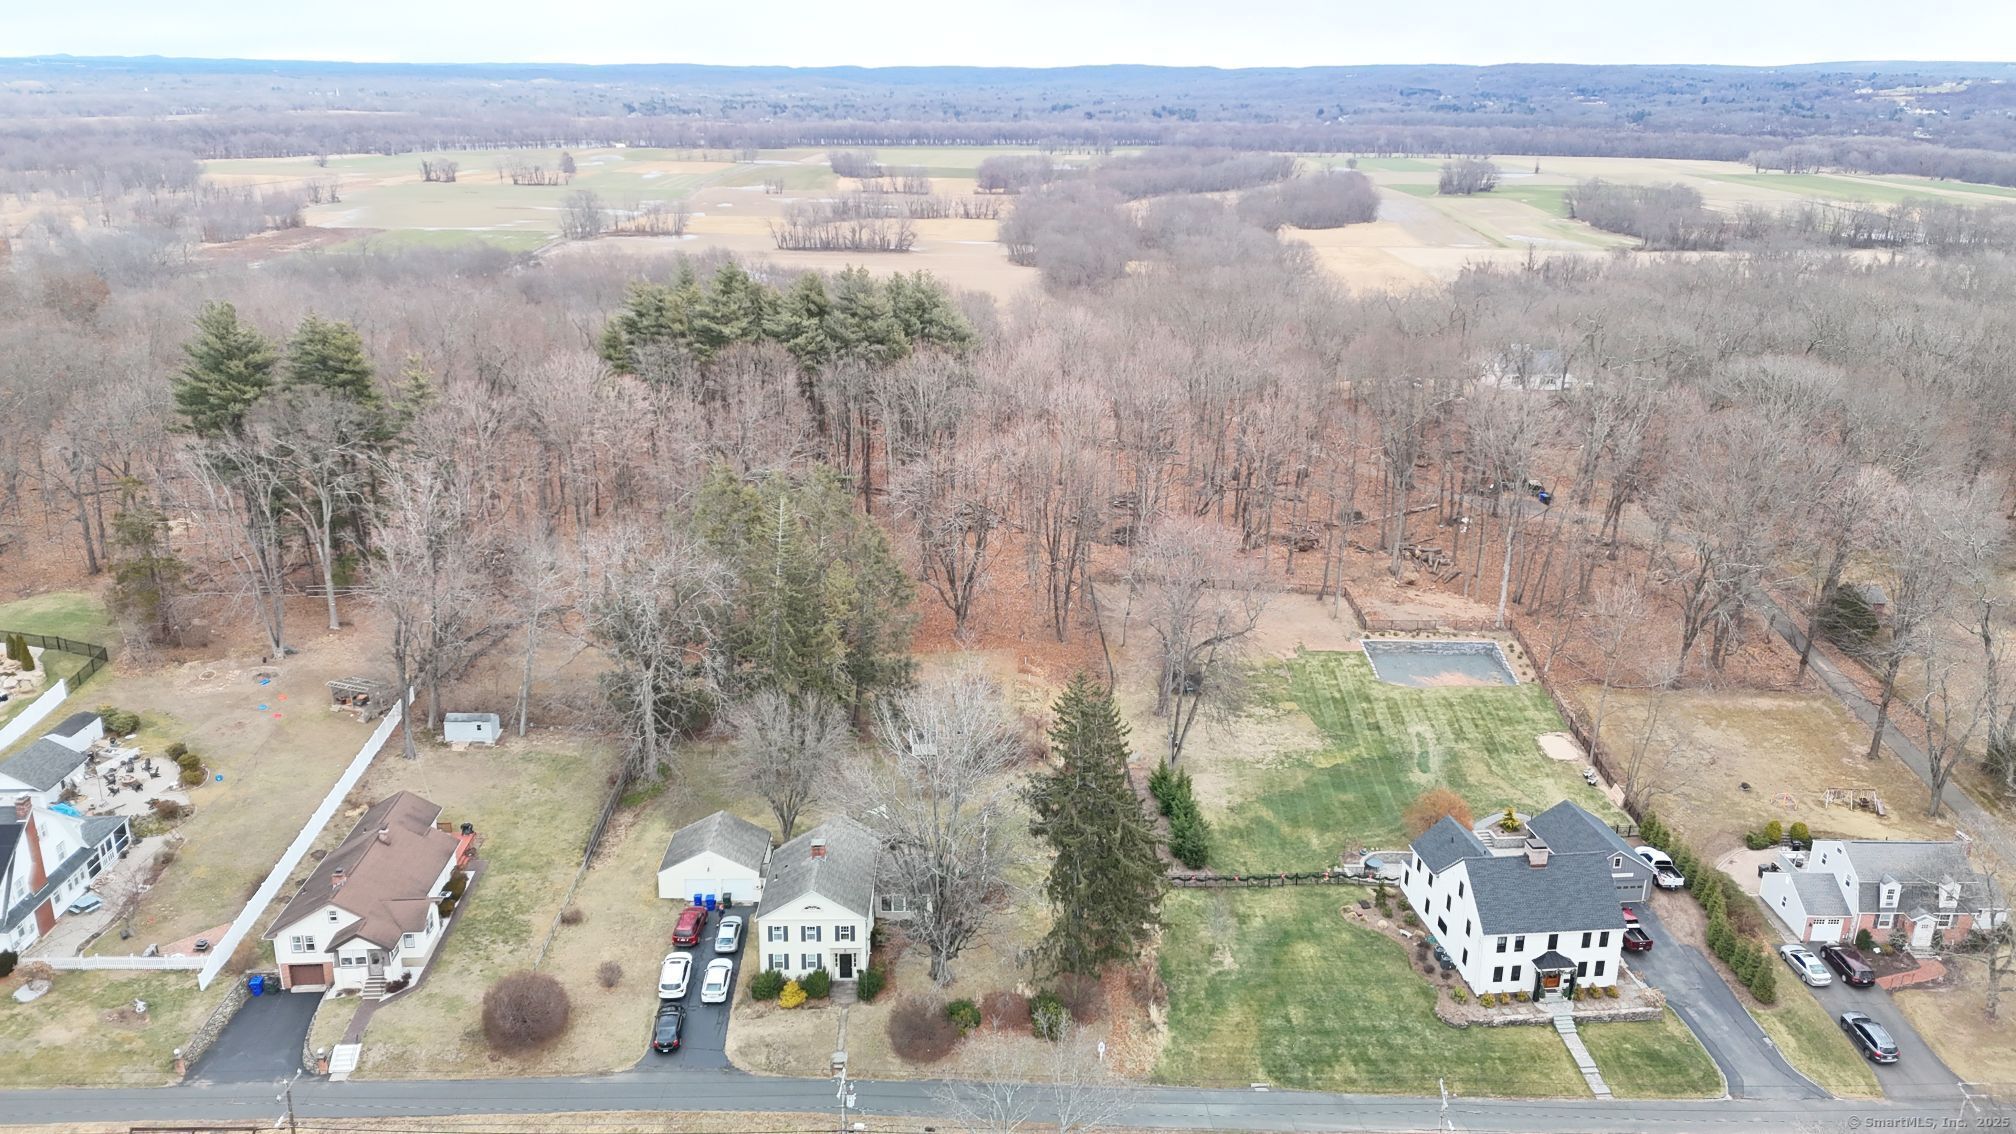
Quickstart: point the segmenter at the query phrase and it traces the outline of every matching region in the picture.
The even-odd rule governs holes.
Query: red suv
[[[676,946],[697,946],[706,923],[707,911],[703,906],[689,906],[680,913],[672,934],[672,943]]]

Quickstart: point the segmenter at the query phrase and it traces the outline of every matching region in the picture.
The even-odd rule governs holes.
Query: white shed
[[[722,903],[752,904],[762,897],[764,870],[771,853],[771,840],[767,830],[722,810],[681,829],[672,836],[658,874],[658,893],[662,899],[691,902],[712,897]]]
[[[494,745],[501,735],[501,723],[499,715],[494,713],[446,713],[444,717],[444,741],[451,743],[471,743]]]

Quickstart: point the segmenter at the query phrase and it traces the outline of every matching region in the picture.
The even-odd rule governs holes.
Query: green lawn
[[[1394,1094],[1436,1094],[1441,1077],[1461,1096],[1586,1097],[1588,1090],[1551,1028],[1521,1027],[1455,1029],[1433,1015],[1434,992],[1396,942],[1340,919],[1336,909],[1351,895],[1328,887],[1254,891],[1182,891],[1170,894],[1163,909],[1168,929],[1160,949],[1161,974],[1168,986],[1170,1038],[1154,1076],[1159,1082],[1230,1086],[1261,1082],[1283,1087]]]
[[[224,993],[221,982],[206,993],[198,992],[194,973],[59,972],[49,993],[26,1005],[0,994],[0,1065],[7,1067],[6,1084],[15,1087],[98,1086],[161,1086],[173,1080],[173,1052],[184,1044]],[[148,1002],[146,1017],[132,1015],[129,1008],[136,999]],[[18,983],[18,977],[0,984],[10,994]]]
[[[1683,1023],[1668,1008],[1655,1023],[1599,1023],[1578,1025],[1578,1032],[1615,1096],[1625,1098],[1714,1098],[1723,1095],[1727,1086],[1707,1053]]]
[[[1734,184],[1757,186],[1816,199],[1864,202],[1878,204],[1895,204],[1914,199],[1938,198],[1936,188],[1963,189],[1962,185],[1955,183],[1908,182],[1890,181],[1879,183],[1821,174],[1764,173],[1760,174],[1707,174],[1711,179]]]
[[[86,592],[55,592],[0,605],[0,630],[53,635],[113,647],[109,615],[96,595]],[[87,662],[85,656],[47,649],[38,659],[52,679],[66,678],[75,673]],[[0,707],[0,725],[10,720],[34,701],[34,696],[14,698]],[[40,734],[32,729],[27,743]]]
[[[1539,185],[1508,185],[1502,184],[1488,195],[1495,198],[1515,200],[1535,208],[1552,216],[1565,219],[1570,216],[1565,199],[1568,187]]]
[[[1852,1048],[1827,1011],[1805,986],[1791,980],[1779,981],[1780,1001],[1770,1008],[1754,1007],[1751,1013],[1794,1068],[1831,1093],[1846,1098],[1880,1098],[1882,1093],[1867,1061]]]
[[[1379,683],[1363,653],[1307,653],[1255,677],[1256,693],[1282,709],[1307,714],[1321,740],[1315,749],[1284,753],[1239,774],[1251,784],[1250,794],[1210,817],[1215,825],[1212,861],[1216,869],[1264,872],[1318,870],[1337,864],[1339,853],[1362,846],[1395,847],[1405,842],[1403,811],[1423,790],[1443,784],[1463,795],[1479,816],[1510,805],[1530,814],[1568,797],[1601,814],[1615,814],[1601,795],[1581,781],[1576,765],[1547,759],[1539,750],[1536,737],[1564,727],[1541,686],[1414,688]],[[1213,758],[1206,749],[1193,758],[1199,763]]]

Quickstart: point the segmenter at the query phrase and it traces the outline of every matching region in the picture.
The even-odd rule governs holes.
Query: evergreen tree
[[[836,275],[831,291],[832,301],[827,324],[827,334],[833,344],[835,356],[876,363],[889,363],[909,354],[909,341],[895,315],[888,292],[865,268],[851,267]]]
[[[207,439],[241,434],[244,422],[251,408],[272,387],[278,359],[273,344],[256,330],[240,324],[234,307],[227,302],[208,303],[196,321],[196,334],[182,347],[188,360],[171,385],[177,408],[192,432]]]
[[[112,584],[107,605],[154,643],[169,642],[173,636],[173,602],[187,567],[169,549],[167,516],[142,495],[140,482],[130,479],[121,482],[121,503],[112,523]]]
[[[28,668],[32,656],[26,645],[24,637],[18,633],[9,633],[5,638],[5,651],[8,658],[24,668]]]
[[[920,270],[914,274],[894,273],[887,283],[892,312],[905,337],[913,344],[931,346],[963,353],[975,344],[978,336],[943,286],[930,273]]]
[[[35,654],[26,640],[25,634],[18,633],[13,637],[18,646],[20,666],[22,670],[31,672],[37,669],[37,662]]]
[[[771,320],[771,310],[775,302],[774,293],[752,277],[737,262],[729,261],[716,271],[706,288],[689,309],[689,338],[694,355],[703,362],[712,360],[722,350],[733,344],[753,342],[763,336]]]
[[[300,386],[323,390],[359,405],[375,407],[382,401],[374,382],[373,370],[358,332],[347,322],[326,320],[311,312],[303,318],[288,346],[287,375],[290,382]]]
[[[1041,949],[1058,972],[1094,975],[1105,965],[1134,958],[1160,922],[1159,911],[1166,882],[1157,854],[1154,832],[1128,777],[1126,730],[1110,695],[1081,672],[1053,706],[1057,720],[1050,733],[1055,767],[1031,778],[1027,793],[1034,815],[1031,832],[1046,841],[1055,852],[1045,889],[1055,917]]]
[[[1765,962],[1756,969],[1749,986],[1754,997],[1763,1004],[1775,1004],[1777,997],[1775,966]]]
[[[820,274],[809,272],[801,276],[775,305],[767,333],[769,337],[783,345],[805,371],[814,371],[831,360],[836,350],[827,327],[833,305]]]
[[[613,367],[627,373],[645,375],[649,361],[647,354],[669,348],[691,350],[693,333],[692,314],[702,295],[688,267],[680,280],[672,285],[639,282],[631,287],[624,309],[606,326],[599,346],[600,355]]]

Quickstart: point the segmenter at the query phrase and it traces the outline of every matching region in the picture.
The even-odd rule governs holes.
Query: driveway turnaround
[[[321,999],[318,995],[269,992],[249,999],[225,1027],[215,1044],[191,1070],[190,1079],[199,1082],[260,1082],[266,1085],[301,1068],[303,1047],[316,1008]]]
[[[1630,954],[1627,963],[1639,976],[1665,993],[1672,1008],[1700,1040],[1728,1082],[1730,1095],[1739,1099],[1828,1099],[1827,1093],[1793,1069],[1745,1009],[1708,958],[1697,948],[1675,940],[1665,929],[1649,903],[1635,903],[1634,907],[1656,943],[1650,952]]]

